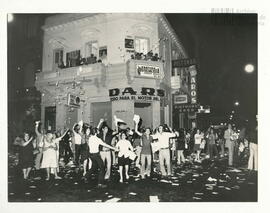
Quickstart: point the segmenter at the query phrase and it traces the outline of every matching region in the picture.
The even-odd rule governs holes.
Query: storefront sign
[[[193,73],[195,72],[192,72],[190,78],[190,88],[191,102],[192,104],[196,104],[197,102],[197,85],[196,78],[196,74]]]
[[[117,88],[111,89],[109,91],[110,100],[112,101],[125,100],[147,101],[160,101],[160,97],[164,97],[165,95],[165,91],[161,89],[157,89],[151,88],[142,87],[139,91],[132,89],[134,88],[128,87],[127,88],[121,89]]]
[[[175,109],[178,109],[180,113],[181,112],[194,112],[198,111],[199,106],[200,108],[199,104],[178,104],[180,105],[175,105]]]
[[[136,71],[138,76],[144,77],[157,78],[162,78],[162,76],[161,72],[160,67],[156,66],[145,65],[141,65],[137,64],[136,67]]]
[[[187,95],[175,95],[174,98],[174,104],[182,104],[187,103]]]
[[[172,68],[183,67],[188,67],[194,65],[196,65],[196,59],[192,58],[191,59],[189,58],[187,59],[182,59],[176,60],[172,60]]]
[[[80,100],[81,102],[80,97],[74,95],[69,93],[68,96],[67,101],[67,105],[77,107],[81,106],[80,105]]]

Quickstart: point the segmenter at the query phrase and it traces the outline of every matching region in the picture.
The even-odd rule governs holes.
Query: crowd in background
[[[76,166],[81,173],[83,179],[88,183],[90,174],[97,173],[99,187],[104,187],[106,182],[111,180],[111,174],[112,167],[118,168],[119,176],[119,182],[122,183],[129,179],[130,164],[137,170],[141,179],[149,178],[153,172],[159,173],[164,178],[169,178],[172,174],[172,167],[184,165],[186,163],[200,163],[205,159],[213,160],[221,158],[228,157],[228,166],[247,166],[247,169],[257,171],[258,165],[257,127],[249,129],[242,127],[239,132],[229,124],[226,129],[210,126],[207,130],[203,131],[195,128],[191,130],[180,129],[176,130],[171,128],[166,125],[161,125],[154,129],[142,127],[142,120],[138,115],[134,115],[134,129],[127,127],[125,122],[115,117],[115,123],[116,129],[112,130],[105,120],[101,118],[98,125],[94,127],[82,121],[75,123],[72,129],[66,129],[56,132],[44,131],[40,122],[35,122],[35,133],[33,134],[26,132],[21,136],[16,137],[14,144],[19,158],[18,167],[21,169],[24,179],[29,179],[32,175],[40,175],[46,171],[46,180],[50,180],[52,175],[57,179],[63,178],[59,175],[59,167]]]

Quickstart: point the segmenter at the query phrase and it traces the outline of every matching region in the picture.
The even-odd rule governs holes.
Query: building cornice
[[[91,13],[87,14],[67,14],[57,15],[50,17],[46,20],[45,25],[41,28],[46,32],[52,32],[65,29],[72,28],[76,26],[81,26],[90,25],[107,22],[109,20],[111,21],[124,18],[132,18],[149,21],[152,22],[156,22],[157,20],[157,14],[153,13],[100,13]]]
[[[183,44],[182,43],[172,27],[171,26],[164,14],[159,14],[159,19],[162,24],[166,30],[167,32],[170,36],[172,40],[176,45],[181,52],[184,57],[184,58],[188,58],[188,55],[184,48]]]

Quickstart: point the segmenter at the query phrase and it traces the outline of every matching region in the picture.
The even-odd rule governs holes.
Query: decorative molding
[[[54,37],[56,38],[51,38],[48,42],[48,44],[52,46],[54,48],[62,48],[67,47],[66,43],[66,39],[62,37]]]
[[[80,33],[83,40],[88,41],[98,39],[99,36],[101,32],[99,32],[101,31],[95,28],[91,28],[89,29],[84,30]]]

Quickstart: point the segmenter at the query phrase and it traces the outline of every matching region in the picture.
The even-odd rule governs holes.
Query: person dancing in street
[[[115,134],[112,129],[110,129],[104,121],[104,119],[100,119],[100,121],[97,127],[100,131],[100,132],[98,135],[99,138],[105,143],[111,146],[112,146],[112,139],[114,138]],[[108,181],[110,178],[111,174],[112,158],[112,154],[110,149],[104,146],[101,148],[100,155],[103,161],[104,165],[106,165],[105,181]]]
[[[144,133],[139,132],[138,128],[138,124],[139,123],[135,122],[135,133],[137,133],[141,138],[140,137],[141,145],[141,154],[140,152],[141,163],[140,174],[142,179],[146,178],[145,177],[146,174],[148,178],[149,177],[150,177],[151,172],[152,156],[151,144],[153,140],[152,135],[151,137],[151,132],[150,128],[146,128]]]
[[[99,147],[102,146],[110,149],[115,150],[115,148],[105,143],[97,136],[98,134],[98,129],[96,128],[92,128],[91,131],[91,135],[89,138],[88,142],[90,157],[90,158],[94,164],[94,161],[97,165],[99,170],[98,173],[98,187],[103,188],[107,186],[103,184],[104,183],[105,167],[101,157]]]
[[[83,164],[83,177],[84,179],[87,172],[87,169],[90,168],[91,168],[91,163],[92,163],[90,159],[89,152],[89,148],[88,143],[90,136],[91,131],[90,126],[86,125],[83,125],[83,129],[81,149],[81,161]],[[87,167],[88,164],[88,168]]]
[[[157,139],[159,144],[159,160],[162,177],[171,176],[171,162],[169,145],[170,138],[175,137],[175,133],[172,133],[171,127],[170,130],[169,128],[170,132],[165,132],[163,131],[163,127],[164,126],[160,125],[156,134],[152,135],[153,140]],[[164,160],[167,168],[167,171],[166,171],[164,163]]]
[[[234,147],[233,132],[231,124],[228,124],[228,128],[224,133],[224,139],[226,140],[225,145],[228,149],[228,153],[229,157],[228,160],[228,164],[229,166],[233,166],[233,161]]]
[[[83,123],[81,120],[79,123],[75,123],[72,129],[73,131],[73,136],[75,147],[74,159],[75,161],[76,166],[80,166],[81,147],[82,141],[82,131]]]
[[[133,148],[130,142],[130,141],[127,140],[127,137],[126,132],[122,131],[120,134],[120,139],[117,143],[116,146],[116,150],[118,150],[119,151],[118,156],[118,161],[120,177],[120,183],[123,183],[123,168],[125,168],[125,177],[128,181],[129,177],[128,172],[129,168],[130,158],[129,160],[130,151],[133,152]]]
[[[30,137],[30,135],[28,132],[24,132],[24,134],[23,138],[17,137],[15,139],[14,145],[19,145],[20,149],[19,154],[19,167],[22,168],[24,181],[25,180],[29,178],[29,174],[34,164],[33,147],[33,137]]]
[[[200,154],[202,149],[201,147],[202,147],[201,145],[203,137],[203,134],[199,131],[201,130],[197,129],[196,134],[194,136],[194,150],[196,153],[195,161],[197,162],[201,162],[200,158]]]
[[[43,139],[43,157],[41,165],[41,168],[46,168],[47,176],[46,180],[49,180],[50,178],[50,170],[52,169],[55,176],[55,179],[62,179],[60,178],[62,177],[58,176],[57,167],[58,169],[57,152],[58,148],[57,145],[62,138],[64,137],[68,130],[67,129],[63,135],[59,137],[54,139],[53,137],[54,137],[52,133],[47,133],[47,134]]]
[[[185,149],[186,136],[185,131],[184,129],[180,129],[179,133],[177,130],[176,135],[175,142],[176,140],[177,161],[177,165],[181,165],[181,163],[185,163],[185,158],[183,153]]]

